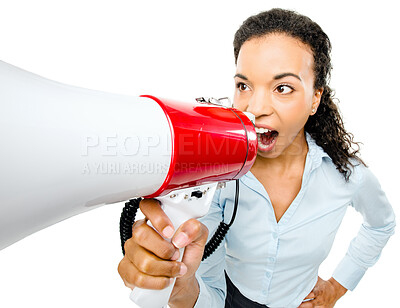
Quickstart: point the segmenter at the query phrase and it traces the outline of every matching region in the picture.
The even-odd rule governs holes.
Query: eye
[[[280,94],[289,94],[293,92],[294,90],[291,86],[287,85],[280,85],[276,87],[275,91],[276,91]]]
[[[249,88],[245,83],[239,82],[236,84],[236,88],[240,89],[238,90],[242,92],[250,90],[249,89]]]

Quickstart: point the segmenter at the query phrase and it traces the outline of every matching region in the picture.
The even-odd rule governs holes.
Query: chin
[[[274,149],[272,150],[267,152],[259,150],[257,152],[257,156],[259,157],[271,159],[279,157],[282,153],[277,151]]]

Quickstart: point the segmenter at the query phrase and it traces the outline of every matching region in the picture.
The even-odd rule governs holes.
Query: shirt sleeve
[[[196,273],[196,278],[198,282],[200,291],[197,301],[194,307],[197,308],[224,307],[226,290],[225,277],[224,273],[225,265],[225,239],[213,254],[201,263]],[[199,220],[206,225],[209,231],[208,240],[212,237],[219,224],[222,220],[223,210],[220,204],[220,188],[215,194],[208,214]]]
[[[346,288],[352,291],[356,287],[368,268],[374,265],[378,260],[381,254],[382,249],[386,244],[390,236],[394,234],[395,224],[395,216],[391,206],[377,179],[368,168],[361,166],[355,167],[360,169],[359,184],[358,188],[354,195],[352,202],[352,206],[363,216],[363,222],[357,235],[351,242],[346,254],[333,273],[333,278]]]

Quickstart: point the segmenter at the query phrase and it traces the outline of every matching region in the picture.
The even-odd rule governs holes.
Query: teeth
[[[260,128],[256,127],[256,129],[255,127],[256,133],[268,133],[273,131],[265,128]]]

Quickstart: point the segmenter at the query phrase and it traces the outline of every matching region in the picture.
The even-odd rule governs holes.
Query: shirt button
[[[266,295],[267,293],[266,289],[265,291],[264,289],[262,292],[263,295]]]
[[[275,262],[275,258],[273,257],[269,257],[268,260],[270,262]]]
[[[278,238],[278,234],[276,232],[272,233],[272,235],[273,239],[277,239]]]
[[[266,277],[269,278],[271,277],[271,273],[270,272],[266,272]]]

